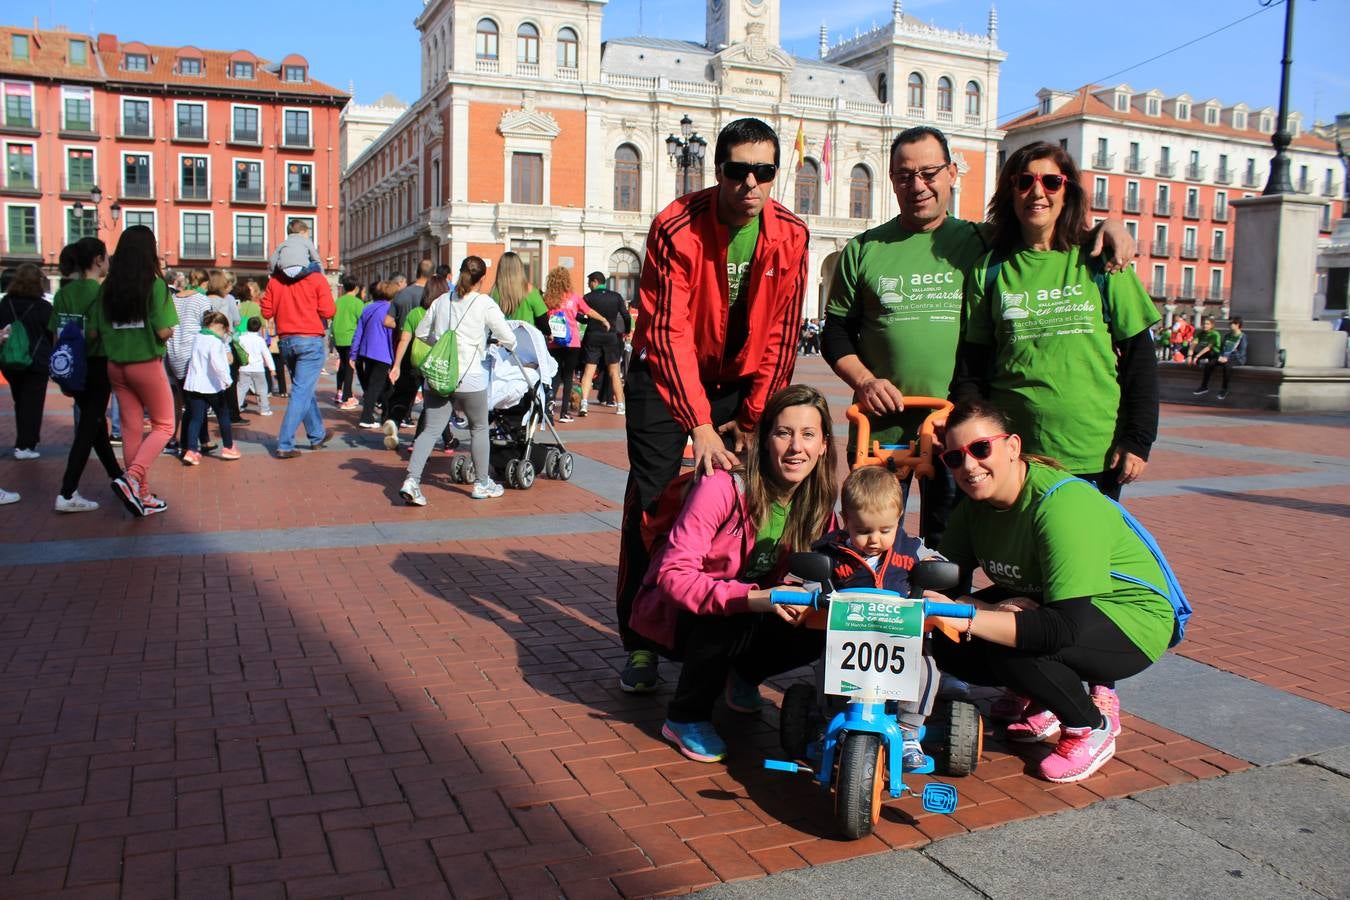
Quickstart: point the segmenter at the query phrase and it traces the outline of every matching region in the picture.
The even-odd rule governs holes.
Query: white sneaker
[[[264,410],[259,413],[262,417],[269,417],[274,415],[273,411],[269,409],[270,410]]]
[[[69,499],[65,498],[58,494],[54,508],[57,513],[74,513],[95,511],[100,507],[97,502],[84,498],[76,490]]]
[[[407,504],[417,506],[427,506],[427,500],[420,490],[419,484],[411,478],[406,478],[400,489],[400,494]]]
[[[626,415],[626,403],[618,403],[616,406],[616,415],[622,416]]]
[[[397,449],[399,442],[399,428],[398,423],[391,419],[386,419],[382,425],[382,430],[384,434],[383,443],[386,449],[392,450]]]
[[[0,505],[7,505],[17,503],[21,498],[19,493],[0,489]]]
[[[476,483],[470,496],[474,499],[489,499],[501,497],[504,493],[504,487],[497,483],[490,481],[486,483]]]
[[[40,453],[35,450],[31,450],[15,448],[13,452],[14,458],[18,460],[30,460],[40,458]]]
[[[580,404],[578,410],[578,417],[586,417],[588,414],[588,401],[584,400]]]

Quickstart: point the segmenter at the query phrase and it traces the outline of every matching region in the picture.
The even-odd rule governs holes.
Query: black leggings
[[[698,615],[687,613],[681,615],[677,631],[677,651],[666,654],[681,659],[683,664],[676,690],[668,706],[668,719],[677,723],[711,721],[714,702],[723,690],[731,668],[749,684],[758,684],[767,678],[814,662],[823,652],[826,634],[820,630],[793,627],[772,613],[747,613],[731,615]]]
[[[353,367],[351,361],[351,346],[340,346],[336,347],[339,357],[339,364],[337,372],[337,390],[339,398],[344,401],[353,398]]]
[[[361,422],[376,422],[375,411],[377,405],[383,407],[387,406],[387,394],[390,387],[388,377],[391,364],[375,360],[362,357],[357,360],[357,367],[363,391],[363,404]]]
[[[87,357],[85,385],[83,390],[73,394],[77,412],[77,422],[60,491],[62,497],[69,499],[77,489],[91,451],[95,451],[110,480],[123,476],[123,470],[110,443],[106,414],[111,388],[108,376],[106,357]]]
[[[581,351],[580,347],[550,347],[549,352],[557,362],[559,367],[557,377],[551,389],[555,397],[560,387],[563,392],[558,407],[559,416],[569,414],[571,410],[573,377],[580,357]]]
[[[1212,357],[1206,364],[1204,370],[1200,390],[1207,389],[1215,368],[1222,368],[1222,388],[1225,392],[1229,389],[1231,372],[1229,362],[1219,362],[1217,357]]]
[[[1058,647],[1051,650],[1009,648],[978,639],[965,643],[955,643],[939,632],[933,633],[932,649],[940,669],[972,684],[987,686],[1007,686],[1053,712],[1066,727],[1099,726],[1102,717],[1083,685],[1083,680],[1096,684],[1109,683],[1138,674],[1152,662],[1088,597],[1052,603],[1036,611],[1019,613],[1018,643],[1033,639]],[[1040,617],[1039,628],[1022,628],[1021,617]]]

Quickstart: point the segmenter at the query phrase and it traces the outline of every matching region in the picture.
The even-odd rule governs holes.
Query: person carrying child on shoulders
[[[309,274],[322,272],[322,262],[317,249],[310,237],[309,225],[302,219],[292,219],[287,228],[288,233],[269,260],[269,271],[294,280]]]
[[[902,490],[895,474],[881,467],[870,466],[854,470],[843,483],[841,501],[843,527],[826,535],[812,548],[829,556],[833,562],[832,579],[834,589],[878,588],[909,596],[909,572],[922,558],[943,558],[917,538],[906,533],[903,527]],[[898,718],[904,738],[902,762],[906,770],[920,769],[927,763],[920,742],[920,729],[932,711],[939,681],[936,663],[926,652],[919,667],[920,687],[917,700],[899,702]]]

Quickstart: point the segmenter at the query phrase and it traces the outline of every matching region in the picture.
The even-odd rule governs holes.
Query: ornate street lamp
[[[1292,59],[1292,43],[1294,8],[1294,0],[1260,0],[1261,4],[1268,7],[1283,1],[1286,6],[1283,55],[1281,65],[1280,99],[1276,130],[1272,137],[1275,155],[1271,163],[1267,184],[1262,195],[1294,194],[1290,173],[1290,161],[1286,152],[1292,138],[1288,126],[1289,84]]]
[[[93,208],[88,210],[83,203],[77,200],[72,206],[72,211],[78,217],[91,219],[93,223],[95,234],[99,232],[103,224],[99,214],[99,207],[103,198],[103,193],[98,186],[93,186],[89,192]],[[114,228],[120,220],[122,208],[119,202],[114,200],[109,209],[112,225]]]
[[[680,119],[681,136],[670,134],[666,140],[667,151],[671,164],[677,171],[678,194],[682,195],[702,187],[702,168],[708,141],[693,131],[693,121],[687,113]]]

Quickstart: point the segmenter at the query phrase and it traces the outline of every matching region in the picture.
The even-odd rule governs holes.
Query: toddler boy
[[[303,219],[292,219],[288,227],[288,234],[271,257],[269,263],[271,272],[282,274],[291,279],[297,279],[310,273],[322,271],[322,263],[316,247],[310,237],[308,224]]]
[[[237,386],[237,393],[238,404],[241,410],[245,407],[248,393],[251,390],[257,395],[261,416],[271,416],[270,397],[267,389],[266,372],[274,372],[274,362],[266,343],[261,334],[262,322],[260,317],[254,316],[249,318],[246,324],[247,330],[238,339],[240,345],[248,356],[248,363],[240,368]]]

